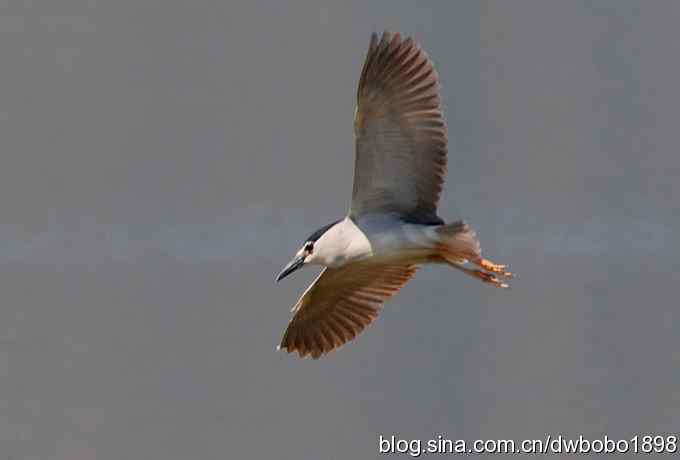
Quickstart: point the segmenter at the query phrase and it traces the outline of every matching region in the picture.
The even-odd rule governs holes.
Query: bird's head
[[[330,229],[340,221],[336,221],[321,228],[308,237],[292,259],[283,269],[276,278],[277,282],[281,280],[302,267],[307,264],[314,263],[323,263],[325,258],[323,256],[324,251],[322,251],[325,241],[322,237]]]

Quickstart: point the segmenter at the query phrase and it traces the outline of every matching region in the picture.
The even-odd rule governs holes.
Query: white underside
[[[310,262],[332,267],[336,267],[360,260],[374,259],[376,262],[423,263],[441,241],[441,237],[436,230],[439,226],[429,226],[405,223],[393,215],[368,215],[358,218],[356,222],[347,217],[337,224],[322,236],[315,246],[314,260]]]

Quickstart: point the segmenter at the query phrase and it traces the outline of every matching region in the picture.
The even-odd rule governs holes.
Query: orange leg
[[[506,266],[494,263],[477,255],[473,256],[470,262],[482,269],[473,269],[463,266],[467,262],[466,255],[453,253],[447,246],[440,246],[430,259],[433,262],[446,262],[451,266],[460,270],[465,273],[482,281],[493,285],[500,288],[509,288],[508,284],[499,279],[497,275],[505,277],[511,277],[512,273],[506,270]]]
[[[492,273],[487,272],[482,270],[475,269],[471,269],[455,263],[451,263],[450,265],[462,271],[467,274],[480,280],[486,283],[488,283],[500,288],[507,288],[510,286],[502,281]]]

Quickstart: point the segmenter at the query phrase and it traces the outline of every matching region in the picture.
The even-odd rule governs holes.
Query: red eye
[[[310,253],[312,252],[314,247],[313,243],[307,243],[305,246],[305,251]]]

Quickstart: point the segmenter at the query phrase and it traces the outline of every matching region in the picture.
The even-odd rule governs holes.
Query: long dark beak
[[[305,257],[303,256],[296,256],[293,260],[286,265],[277,277],[276,280],[278,282],[300,268],[304,265]]]

